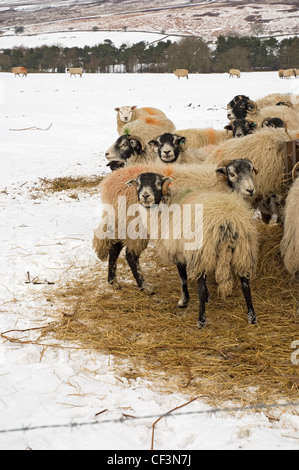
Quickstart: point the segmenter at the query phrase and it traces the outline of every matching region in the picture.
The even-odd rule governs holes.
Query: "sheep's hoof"
[[[203,320],[199,320],[197,321],[197,325],[198,329],[203,329],[201,328],[205,327],[206,323],[206,321],[204,318]]]
[[[115,278],[113,281],[109,281],[109,284],[112,288],[116,290],[120,290],[122,287]]]
[[[253,310],[249,310],[248,313],[247,318],[248,316],[248,323],[251,324],[257,324],[257,318],[255,312]]]
[[[151,295],[155,294],[154,290],[153,289],[150,285],[146,284],[143,284],[139,289],[147,294]]]
[[[180,299],[178,302],[177,306],[179,307],[177,308],[186,308],[188,306],[189,300],[190,299]]]

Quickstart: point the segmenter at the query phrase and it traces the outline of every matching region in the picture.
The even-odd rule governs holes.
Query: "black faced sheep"
[[[176,265],[181,281],[182,291],[178,306],[185,307],[189,300],[187,277],[198,280],[199,313],[197,325],[201,329],[206,323],[206,315],[205,306],[208,295],[206,280],[207,275],[214,272],[218,290],[223,298],[232,293],[233,287],[233,274],[238,275],[241,281],[241,285],[247,307],[247,319],[249,324],[255,324],[257,320],[251,297],[249,281],[255,271],[258,254],[258,235],[252,212],[241,196],[235,193],[224,193],[196,191],[177,190],[169,185],[169,178],[156,173],[149,172],[141,174],[135,179],[126,183],[135,187],[138,200],[143,209],[144,225],[147,229],[148,235],[154,241],[156,249],[161,258]],[[186,207],[190,208],[190,217],[187,223],[184,213]],[[173,228],[167,234],[164,230],[165,226]],[[184,218],[184,230],[180,229]]]
[[[136,195],[132,188],[125,185],[126,181],[136,178],[139,174],[153,170],[165,176],[170,176],[176,188],[199,188],[207,191],[228,192],[235,191],[240,193],[246,198],[254,197],[253,165],[247,160],[230,160],[214,165],[201,164],[203,165],[159,164],[128,166],[110,174],[103,179],[99,187],[103,203],[113,208],[112,220],[113,228],[111,233],[105,233],[109,224],[109,217],[103,214],[102,219],[94,233],[93,246],[98,258],[104,261],[108,258],[108,281],[112,286],[119,287],[116,277],[116,265],[118,257],[123,247],[126,247],[126,255],[133,274],[140,289],[148,292],[152,291],[145,281],[139,267],[139,255],[147,248],[148,240],[144,238],[133,239],[127,236],[126,228],[133,218],[128,217],[121,221],[121,228],[118,227],[119,218],[118,214],[121,210],[126,216],[128,207],[137,203]]]

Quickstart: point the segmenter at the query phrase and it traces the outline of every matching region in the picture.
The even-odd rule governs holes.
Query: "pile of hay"
[[[76,343],[83,348],[91,348],[120,360],[118,373],[130,380],[140,376],[154,381],[165,391],[175,390],[198,396],[216,405],[231,400],[245,405],[297,399],[299,386],[299,365],[291,364],[292,342],[299,339],[298,319],[295,315],[299,289],[291,280],[284,268],[279,249],[282,231],[280,226],[260,224],[260,262],[256,278],[251,284],[253,299],[259,322],[256,326],[247,324],[246,307],[238,279],[236,279],[234,295],[224,302],[217,295],[217,287],[212,278],[208,279],[211,301],[207,305],[207,326],[202,330],[197,329],[198,302],[195,282],[190,284],[191,302],[186,310],[177,310],[176,305],[180,295],[180,285],[176,269],[171,265],[162,264],[152,249],[148,249],[141,258],[141,264],[149,281],[155,288],[155,295],[149,296],[138,290],[123,257],[119,260],[118,277],[125,287],[116,292],[106,284],[107,263],[99,263],[96,268],[83,272],[78,279],[56,290],[51,298],[59,318],[46,333],[62,340]]]
[[[40,178],[41,183],[40,186],[36,186],[31,189],[32,198],[40,197],[41,194],[51,194],[64,191],[69,192],[70,197],[76,197],[77,191],[88,191],[90,195],[91,193],[97,191],[98,186],[102,180],[103,176],[94,175],[90,176],[85,176],[73,177],[69,176],[63,177],[59,177],[52,179],[44,178]]]

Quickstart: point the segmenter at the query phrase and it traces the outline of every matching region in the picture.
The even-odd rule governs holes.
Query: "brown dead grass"
[[[176,304],[180,296],[180,287],[177,273],[173,266],[162,264],[151,247],[142,255],[141,262],[147,278],[155,288],[155,295],[148,296],[136,288],[123,256],[118,263],[119,280],[123,282],[123,289],[115,291],[106,284],[106,263],[99,263],[98,267],[84,271],[80,277],[55,290],[51,298],[59,319],[47,330],[46,334],[82,347],[113,355],[119,374],[129,380],[140,376],[152,380],[164,391],[178,391],[196,395],[214,404],[222,404],[229,399],[245,405],[298,398],[299,380],[298,367],[291,362],[291,342],[299,339],[298,320],[295,314],[298,296],[298,286],[293,283],[284,268],[279,249],[282,230],[280,226],[260,224],[260,261],[256,278],[251,284],[254,304],[260,322],[256,325],[247,325],[245,303],[237,279],[234,294],[224,303],[217,295],[217,287],[212,278],[207,280],[211,299],[207,307],[208,326],[199,331],[196,326],[198,303],[195,283],[190,283],[191,300],[187,309],[178,311]]]

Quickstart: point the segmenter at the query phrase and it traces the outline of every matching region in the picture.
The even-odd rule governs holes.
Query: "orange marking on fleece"
[[[155,110],[152,109],[147,107],[143,107],[145,108],[140,108],[142,109],[147,112],[147,113],[151,115],[155,115],[156,114]]]
[[[168,177],[172,176],[173,172],[173,167],[172,169],[170,165],[169,167],[164,170],[163,171],[164,175]]]
[[[160,119],[150,117],[146,117],[144,120],[146,124],[153,125],[160,125],[161,121]]]
[[[207,130],[207,134],[209,141],[210,144],[215,144],[216,142],[216,134],[214,129],[212,128],[208,128]]]

